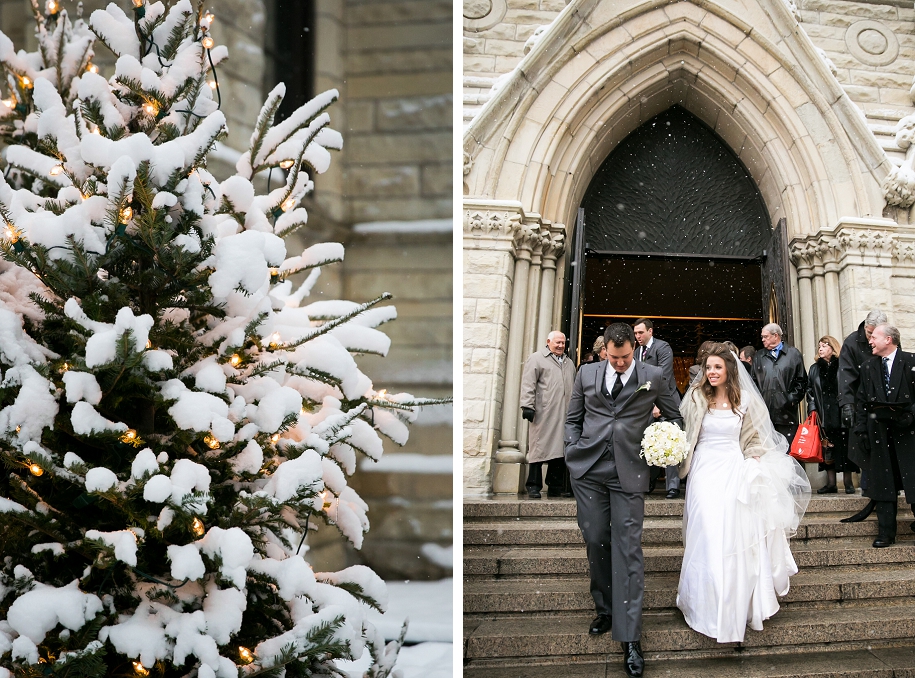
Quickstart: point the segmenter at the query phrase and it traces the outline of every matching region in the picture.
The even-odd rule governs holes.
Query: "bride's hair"
[[[726,393],[732,409],[739,414],[739,407],[741,403],[740,378],[738,372],[741,368],[730,349],[725,343],[713,343],[702,362],[701,378],[697,390],[701,391],[708,404],[714,399],[715,389],[708,381],[706,371],[706,365],[709,357],[718,357],[723,360],[726,368],[727,379],[725,385]]]

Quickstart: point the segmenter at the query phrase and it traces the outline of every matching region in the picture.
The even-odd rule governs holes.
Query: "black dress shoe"
[[[855,493],[855,489],[853,485],[846,485],[845,488],[845,493],[848,494],[853,494]]]
[[[541,494],[539,490],[527,490],[528,498],[535,499],[540,499],[542,495]]]
[[[876,506],[876,502],[872,499],[861,511],[849,517],[841,519],[840,522],[845,523],[849,523],[860,522],[864,520],[869,516]]]
[[[672,489],[667,492],[666,497],[668,499],[675,499],[679,497],[679,490],[677,489]]]
[[[824,494],[834,494],[838,492],[836,485],[830,486],[827,485],[817,490],[817,494],[823,495]]]
[[[880,533],[874,541],[872,545],[875,548],[885,548],[890,546],[895,543],[896,539],[893,537],[886,536]]]
[[[599,614],[591,623],[589,630],[589,634],[594,635],[599,635],[605,633],[611,629],[611,615]]]
[[[633,642],[623,642],[622,646],[624,657],[624,668],[627,676],[631,678],[639,678],[643,675],[644,663],[643,656],[639,641]]]

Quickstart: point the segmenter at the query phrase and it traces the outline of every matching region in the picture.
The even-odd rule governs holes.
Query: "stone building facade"
[[[227,170],[246,147],[263,100],[277,82],[287,80],[288,92],[339,90],[341,99],[329,110],[333,127],[344,135],[344,149],[333,158],[329,172],[315,179],[315,192],[305,205],[309,212],[309,228],[299,236],[302,246],[330,239],[346,245],[345,263],[323,270],[319,295],[365,301],[391,291],[399,318],[381,328],[393,339],[387,358],[364,357],[359,364],[375,383],[393,392],[406,391],[418,396],[447,397],[452,391],[452,4],[441,0],[214,0],[206,6],[216,16],[211,35],[229,49],[229,60],[218,68],[222,109],[227,115],[230,134],[210,163],[215,174]],[[372,527],[360,552],[353,551],[332,529],[322,529],[312,543],[311,559],[317,569],[336,569],[364,561],[386,578],[437,578],[451,573],[444,560],[452,541],[451,409],[446,406],[422,411],[405,448],[385,442],[387,461],[374,470],[358,472],[351,485],[367,500]],[[18,46],[34,47],[33,25],[28,0],[0,0],[0,28]],[[308,66],[311,82],[289,82],[289,64]],[[95,60],[104,75],[113,65],[113,57],[97,42]],[[107,0],[83,1],[84,16],[107,4]],[[278,34],[278,27],[293,20],[308,23],[292,29]],[[77,2],[62,0],[62,7],[75,17]],[[309,39],[290,43],[283,36],[303,36]],[[116,0],[127,11],[130,0]]]
[[[827,333],[842,338],[853,330],[870,308],[884,308],[907,342],[915,335],[915,228],[913,221],[915,94],[915,9],[896,0],[728,0],[661,2],[630,0],[466,0],[464,4],[464,200],[463,204],[464,422],[463,478],[465,495],[518,492],[524,466],[526,423],[519,418],[518,397],[521,364],[549,329],[569,325],[568,288],[573,283],[577,212],[597,170],[627,136],[673,106],[680,107],[709,127],[740,161],[762,198],[771,228],[786,229],[783,305],[794,328],[793,340],[811,364],[817,338]]]

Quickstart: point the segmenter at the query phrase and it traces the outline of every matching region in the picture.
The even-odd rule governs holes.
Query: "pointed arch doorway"
[[[773,226],[757,185],[733,151],[707,125],[677,104],[637,128],[614,149],[592,178],[579,210],[567,276],[566,305],[571,348],[577,361],[609,324],[649,317],[655,322],[655,334],[673,346],[678,386],[684,389],[698,346],[705,340],[730,340],[739,346],[759,344],[759,329],[767,322],[779,322],[793,344],[785,220]]]

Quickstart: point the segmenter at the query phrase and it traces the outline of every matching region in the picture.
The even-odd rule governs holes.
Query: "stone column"
[[[515,238],[515,260],[512,296],[502,409],[501,434],[493,468],[493,492],[515,494],[521,490],[523,483],[522,475],[524,458],[519,446],[518,431],[521,371],[522,371],[526,310],[526,306],[532,246],[539,235],[539,228],[534,228],[529,224],[522,224]]]
[[[551,330],[559,328],[553,327],[553,308],[556,277],[557,258],[562,254],[564,247],[564,227],[560,225],[550,226],[550,238],[543,250],[542,273],[540,297],[540,306],[538,316],[537,336],[545,338]]]
[[[799,304],[798,315],[799,325],[797,335],[799,339],[798,346],[804,356],[805,364],[811,361],[816,354],[815,343],[816,339],[815,335],[812,281],[813,272],[812,261],[815,251],[805,241],[791,245],[790,256],[795,266],[798,279],[798,286]]]
[[[818,247],[814,247],[811,261],[813,266],[812,273],[815,326],[814,339],[814,353],[810,360],[816,359],[818,346],[816,342],[819,337],[829,333],[827,304],[826,303],[825,276],[824,264]]]
[[[544,345],[545,338],[537,335],[538,322],[537,317],[539,306],[542,254],[545,243],[548,239],[548,231],[535,226],[536,234],[531,241],[531,257],[526,304],[526,316],[524,324],[524,337],[522,355],[522,363],[529,356]],[[528,430],[529,424],[526,420],[520,419],[518,429],[519,449],[526,459],[528,437]]]
[[[838,274],[839,268],[837,258],[837,243],[834,238],[825,237],[817,244],[817,251],[824,265],[825,299],[828,334],[838,339],[841,344],[846,334],[843,330],[839,297],[839,279]]]

